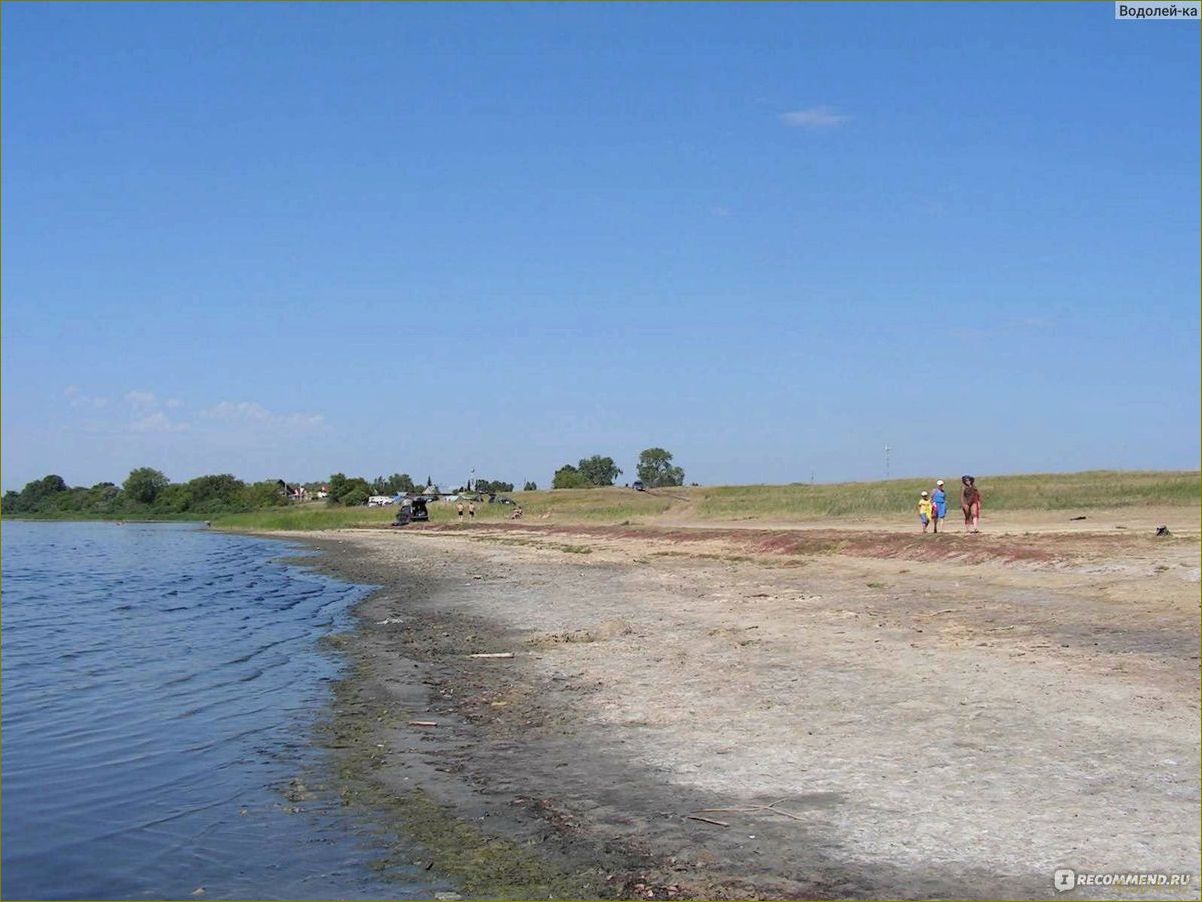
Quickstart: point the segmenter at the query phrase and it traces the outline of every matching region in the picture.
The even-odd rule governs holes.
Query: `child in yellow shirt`
[[[918,515],[920,521],[922,525],[922,532],[927,533],[932,517],[932,504],[927,491],[922,491],[920,497],[917,507]]]

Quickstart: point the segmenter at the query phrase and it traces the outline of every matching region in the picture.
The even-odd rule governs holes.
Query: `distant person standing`
[[[462,521],[464,514],[464,505],[461,501],[457,503],[457,515],[459,520]]]
[[[920,499],[917,506],[918,517],[922,526],[922,532],[926,534],[932,519],[932,504],[927,491],[922,491],[920,495]]]
[[[978,533],[981,508],[981,495],[975,484],[975,478],[969,475],[962,475],[961,504],[965,519],[965,530],[972,533]]]
[[[931,495],[932,511],[932,521],[935,533],[939,532],[939,526],[946,517],[947,505],[947,499],[943,480],[937,480],[935,488]]]
[[[474,501],[469,503],[468,508],[469,517],[474,520],[476,513],[476,506]]]

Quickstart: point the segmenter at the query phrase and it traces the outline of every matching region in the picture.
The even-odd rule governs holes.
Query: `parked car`
[[[635,480],[630,486],[636,491],[642,492],[646,490],[644,483],[641,481]]]
[[[402,526],[414,522],[423,522],[429,520],[429,513],[427,507],[427,498],[420,497],[411,500],[407,499],[402,501],[394,520],[393,526]]]

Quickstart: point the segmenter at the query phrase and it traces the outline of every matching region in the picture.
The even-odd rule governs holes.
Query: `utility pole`
[[[885,477],[887,481],[890,477],[890,453],[891,449],[889,445],[885,443],[884,447],[885,467]]]

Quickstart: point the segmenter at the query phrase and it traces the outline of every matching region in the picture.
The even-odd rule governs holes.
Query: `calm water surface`
[[[310,743],[340,663],[317,647],[319,637],[351,626],[348,608],[369,590],[270,561],[291,548],[283,543],[226,535],[188,525],[8,522],[3,527],[2,729],[2,866],[0,892],[6,898],[187,898],[203,886],[205,898],[344,898],[429,897],[437,887],[404,873],[400,883],[380,877],[369,864],[383,853],[369,825],[355,823],[329,796],[296,804],[281,793],[298,775],[312,782],[323,761]]]

